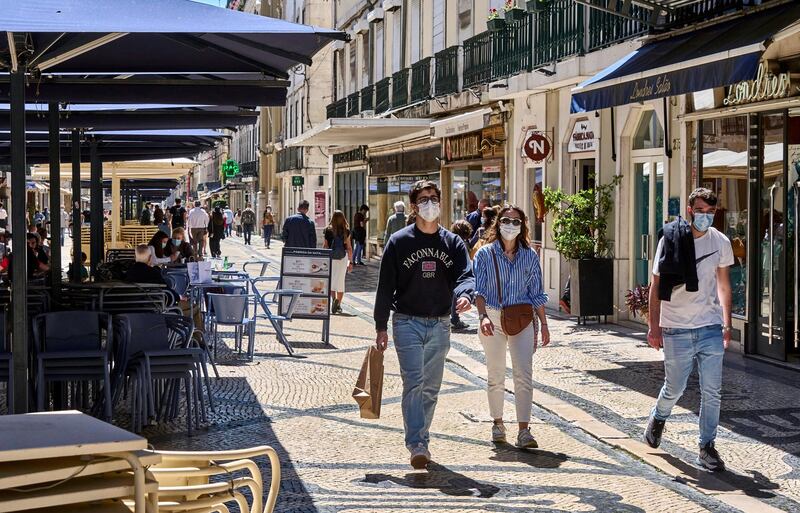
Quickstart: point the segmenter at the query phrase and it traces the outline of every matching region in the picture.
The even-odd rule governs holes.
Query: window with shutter
[[[446,28],[446,0],[433,0],[433,54],[437,53],[445,48]]]
[[[376,82],[384,78],[384,57],[385,53],[384,42],[384,25],[382,21],[374,23],[373,35],[374,33],[374,44],[373,48],[374,58],[374,81]]]
[[[357,77],[357,66],[356,64],[357,60],[356,56],[357,52],[356,44],[352,41],[349,45],[349,71],[347,93],[348,94],[354,93],[356,89]]]
[[[458,27],[459,43],[462,43],[473,35],[473,6],[474,0],[458,0]]]
[[[410,0],[410,50],[410,65],[420,60],[421,44],[421,0]]]
[[[367,86],[370,82],[370,63],[371,59],[370,50],[370,33],[361,35],[362,48],[361,63],[361,80],[360,87],[362,88]]]
[[[344,57],[345,55],[343,51],[337,49],[336,54],[336,89],[335,93],[336,97],[335,99],[337,100],[344,97],[345,85],[345,64]]]
[[[392,72],[397,72],[402,68],[403,54],[403,44],[404,40],[403,35],[403,20],[404,10],[397,10],[392,15]]]

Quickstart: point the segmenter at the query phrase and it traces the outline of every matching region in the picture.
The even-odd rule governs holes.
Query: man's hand
[[[484,317],[480,323],[480,327],[481,333],[485,336],[494,336],[494,324],[489,317]]]
[[[386,350],[388,346],[388,335],[387,331],[379,331],[376,336],[376,346],[378,350],[382,352]]]
[[[731,341],[732,330],[728,329],[729,330],[723,330],[723,346],[725,350],[727,350]]]
[[[546,347],[550,342],[550,335],[549,328],[547,324],[542,324],[541,327],[542,347]]]
[[[456,312],[460,314],[468,311],[472,308],[469,299],[462,297],[457,300],[456,305]]]
[[[655,328],[650,328],[648,331],[647,339],[650,346],[657,350],[663,349],[663,335],[661,327],[657,327]]]

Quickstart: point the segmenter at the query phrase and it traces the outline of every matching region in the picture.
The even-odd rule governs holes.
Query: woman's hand
[[[484,317],[481,321],[480,325],[480,329],[481,333],[485,336],[494,336],[494,327],[493,323],[489,317]]]
[[[348,262],[347,272],[350,273],[352,271],[353,267],[353,266],[352,262]]]

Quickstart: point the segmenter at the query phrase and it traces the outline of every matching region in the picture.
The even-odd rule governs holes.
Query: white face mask
[[[424,204],[418,205],[418,210],[419,214],[425,221],[429,222],[433,222],[439,218],[440,214],[440,208],[439,204],[435,204],[429,201],[428,203]]]
[[[521,226],[514,226],[511,224],[505,224],[500,226],[500,231],[502,238],[508,241],[514,240],[521,232]]]

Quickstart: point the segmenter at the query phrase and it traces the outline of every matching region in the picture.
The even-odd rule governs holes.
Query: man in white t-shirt
[[[203,256],[205,252],[205,239],[210,218],[208,214],[201,206],[200,200],[194,202],[194,208],[192,208],[188,215],[188,226],[191,237],[191,244],[196,255]]]
[[[692,192],[688,201],[687,213],[691,223],[691,235],[688,246],[667,233],[681,232],[688,236],[689,228],[683,220],[677,220],[678,225],[666,226],[656,252],[649,301],[650,328],[648,334],[648,343],[657,350],[664,348],[665,381],[651,414],[645,434],[645,440],[653,448],[659,447],[665,423],[673,408],[684,392],[688,378],[697,362],[701,392],[699,450],[697,464],[711,471],[723,470],[725,466],[714,446],[719,420],[721,396],[721,381],[724,352],[731,339],[731,311],[732,301],[729,268],[734,262],[732,247],[728,237],[711,227],[717,207],[717,197],[710,189],[700,188]],[[686,281],[676,280],[676,269],[684,269]],[[666,279],[674,286],[665,291],[662,286]],[[685,265],[689,258],[694,259],[694,265]],[[688,249],[692,257],[684,258]],[[667,276],[665,269],[671,269]]]

